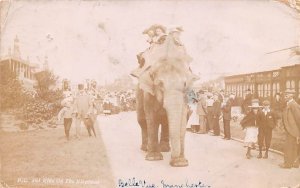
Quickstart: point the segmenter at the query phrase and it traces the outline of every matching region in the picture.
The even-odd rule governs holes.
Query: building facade
[[[28,89],[33,89],[36,84],[36,80],[34,74],[39,65],[30,64],[29,60],[23,60],[21,57],[19,46],[19,41],[17,37],[16,37],[14,41],[14,45],[13,52],[12,54],[10,49],[8,53],[5,57],[0,58],[0,74],[4,76],[4,71],[10,71],[14,73],[16,75],[23,86]]]

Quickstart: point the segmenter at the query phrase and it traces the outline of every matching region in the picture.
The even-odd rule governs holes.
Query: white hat
[[[259,108],[263,107],[259,105],[259,100],[258,99],[254,99],[250,102],[252,102],[252,105],[247,107],[254,108]]]

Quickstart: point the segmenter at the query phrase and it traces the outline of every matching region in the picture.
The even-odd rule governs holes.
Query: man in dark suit
[[[292,90],[286,90],[285,93],[285,100],[287,103],[287,105],[283,112],[283,123],[286,133],[286,138],[284,148],[284,163],[279,165],[282,168],[289,168],[294,167],[298,168],[299,166],[299,152],[297,155],[297,150],[299,149],[300,139],[300,108],[299,106],[293,98],[296,91]]]
[[[220,134],[220,129],[219,120],[221,113],[221,104],[218,98],[218,94],[215,94],[214,96],[214,100],[212,108],[212,116],[213,120],[212,118],[213,130],[213,136],[219,136]]]
[[[266,101],[263,101],[263,108],[258,114],[258,123],[257,121],[258,127],[258,140],[259,150],[259,154],[257,157],[258,159],[262,158],[262,149],[264,145],[266,146],[266,150],[263,158],[267,159],[268,157],[268,152],[271,144],[272,134],[272,130],[276,125],[276,116],[274,112],[270,109],[270,103],[268,100],[264,100]]]
[[[233,101],[233,97],[235,96],[231,95],[230,95],[228,100],[226,102],[225,106],[222,107],[223,116],[224,132],[224,138],[222,139],[229,140],[231,139],[230,128],[231,113],[231,109]]]
[[[221,103],[221,105],[224,101],[225,96],[224,95],[224,90],[220,90],[219,94],[218,95],[218,99]]]

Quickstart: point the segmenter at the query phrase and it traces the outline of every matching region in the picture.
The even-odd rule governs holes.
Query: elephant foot
[[[161,143],[160,146],[160,151],[163,152],[169,152],[170,151],[170,147],[169,143]]]
[[[163,160],[163,157],[161,153],[159,152],[151,152],[147,154],[145,158],[146,160],[151,161]]]
[[[147,145],[146,144],[142,144],[140,148],[141,150],[147,152]]]
[[[180,158],[175,158],[171,159],[170,164],[172,167],[184,167],[188,166],[188,160],[184,158],[182,158],[178,157]]]

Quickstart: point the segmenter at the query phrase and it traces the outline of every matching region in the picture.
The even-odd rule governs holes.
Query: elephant
[[[163,44],[158,45],[147,51],[143,55],[144,60],[142,73],[138,77],[139,81],[137,91],[137,113],[138,121],[142,129],[142,148],[147,142],[147,153],[145,159],[148,160],[162,160],[163,156],[160,152],[158,141],[158,132],[159,124],[162,124],[163,132],[168,127],[168,133],[163,133],[162,136],[168,135],[171,143],[171,156],[170,165],[176,167],[188,166],[188,161],[185,157],[184,152],[184,146],[188,109],[187,92],[190,88],[192,84],[198,77],[191,72],[188,62],[189,63],[192,59],[187,55],[183,46],[178,46],[173,39],[169,34]],[[164,140],[163,136],[161,142],[161,144]]]

